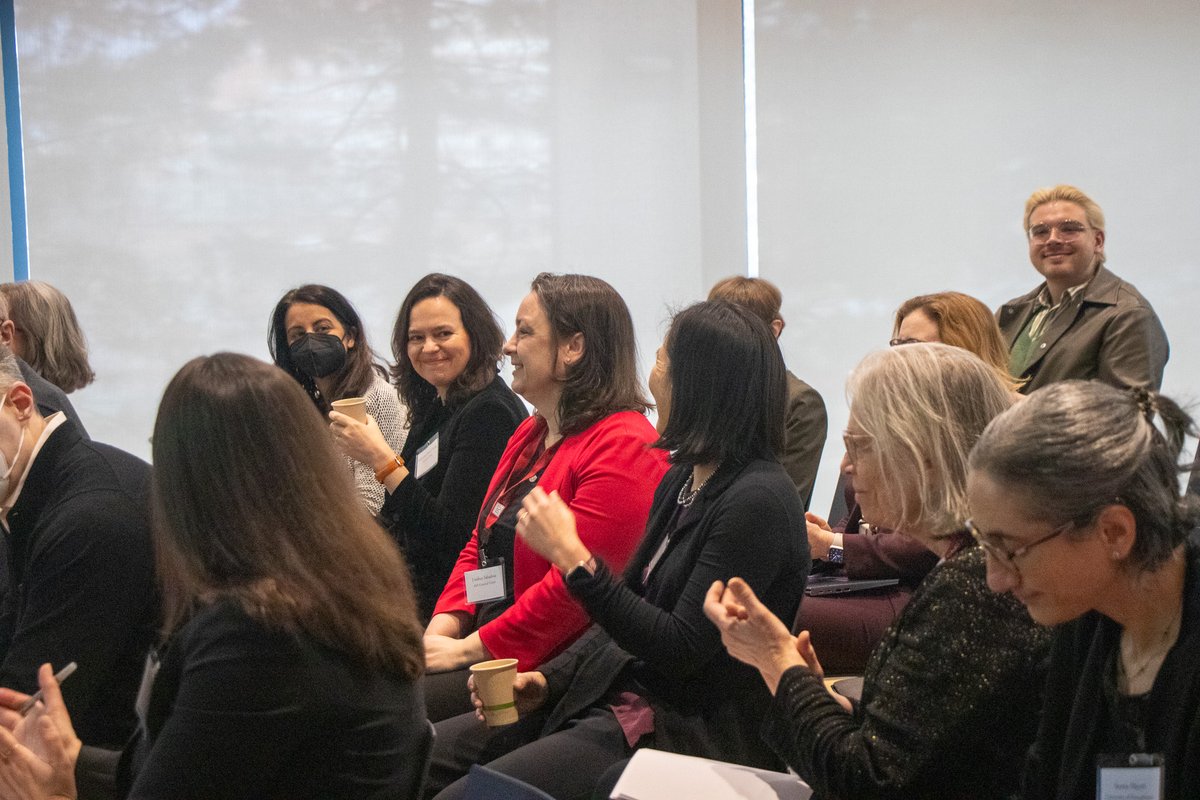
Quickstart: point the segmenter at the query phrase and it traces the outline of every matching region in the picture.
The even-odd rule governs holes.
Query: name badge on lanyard
[[[418,450],[416,456],[416,466],[413,477],[420,478],[427,473],[438,463],[439,451],[439,443],[440,435],[436,434]]]
[[[506,595],[505,578],[502,559],[497,559],[498,563],[494,566],[464,572],[464,577],[467,601],[472,604],[478,604],[503,599]]]
[[[1101,754],[1097,759],[1097,800],[1163,800],[1164,758],[1163,754],[1133,753]]]

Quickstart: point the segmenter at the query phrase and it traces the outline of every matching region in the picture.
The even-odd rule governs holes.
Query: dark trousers
[[[436,793],[437,800],[456,800],[465,796],[466,773],[472,764],[479,763],[521,780],[546,792],[558,800],[585,800],[591,797],[597,783],[609,768],[633,754],[614,715],[608,707],[596,706],[555,733],[538,739],[544,720],[544,714],[534,713],[510,726],[490,729],[469,714],[439,722],[429,778],[430,795]]]
[[[471,712],[473,708],[467,686],[469,670],[465,668],[448,672],[438,673],[426,673],[422,678],[422,687],[428,720],[436,724],[447,719]]]

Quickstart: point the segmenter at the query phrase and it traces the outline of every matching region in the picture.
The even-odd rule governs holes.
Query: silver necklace
[[[1136,669],[1130,670],[1126,668],[1126,648],[1121,645],[1118,660],[1119,672],[1125,683],[1126,690],[1158,659],[1165,656],[1171,640],[1171,634],[1175,629],[1176,624],[1180,621],[1182,613],[1182,606],[1165,628],[1161,638],[1155,646],[1145,655],[1141,664]],[[1133,654],[1133,648],[1131,639],[1129,651],[1131,657]]]
[[[719,468],[719,463],[718,467],[698,486],[692,489],[694,478],[694,473],[690,474],[681,488],[677,498],[677,504],[686,508],[691,506],[700,492],[716,473]]]

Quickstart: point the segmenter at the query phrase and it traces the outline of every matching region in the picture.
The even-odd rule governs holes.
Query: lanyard
[[[523,488],[522,484],[526,481],[536,484],[541,474],[554,458],[561,440],[550,447],[543,449],[542,439],[538,438],[529,443],[515,461],[499,491],[488,496],[482,506],[476,524],[481,547],[485,546],[490,535],[492,527],[516,494]]]

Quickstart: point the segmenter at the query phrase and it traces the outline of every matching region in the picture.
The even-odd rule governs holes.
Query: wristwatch
[[[829,549],[825,560],[829,563],[834,564],[842,564],[844,560],[844,552],[843,547],[836,545],[831,545]]]
[[[583,580],[594,577],[596,569],[596,564],[595,557],[593,556],[585,560],[581,561],[564,576],[565,583],[569,584],[574,581]]]

